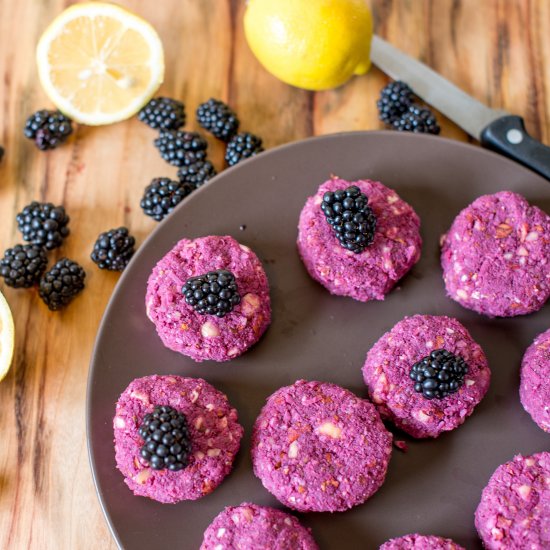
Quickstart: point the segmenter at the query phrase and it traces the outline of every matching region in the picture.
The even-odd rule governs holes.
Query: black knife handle
[[[531,137],[526,131],[523,119],[519,116],[509,115],[500,118],[494,121],[483,130],[480,137],[482,145],[514,160],[524,165],[550,180],[550,147],[547,146]]]

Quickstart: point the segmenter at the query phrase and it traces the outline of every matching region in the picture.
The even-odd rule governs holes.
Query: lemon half
[[[5,377],[11,365],[13,356],[14,346],[14,326],[12,314],[9,306],[3,294],[0,291],[0,381]]]
[[[114,123],[131,117],[151,98],[163,81],[164,73],[164,55],[161,40],[153,27],[140,17],[116,5],[100,2],[76,4],[62,12],[43,33],[38,44],[36,53],[40,81],[46,93],[59,110],[77,122],[90,125],[100,125]]]

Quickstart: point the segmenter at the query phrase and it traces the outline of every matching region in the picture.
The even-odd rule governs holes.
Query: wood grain
[[[150,143],[155,133],[134,120],[102,128],[79,127],[67,145],[51,153],[41,153],[21,135],[24,120],[31,112],[50,105],[38,84],[33,50],[45,25],[71,2],[56,0],[0,0],[0,142],[7,150],[0,168],[0,240],[3,250],[21,240],[14,221],[16,212],[33,199],[63,203],[71,216],[71,235],[62,250],[50,255],[50,261],[66,255],[84,265],[88,274],[86,290],[64,313],[49,313],[34,291],[18,291],[2,287],[14,313],[16,328],[16,353],[13,368],[0,386],[0,548],[75,549],[114,547],[93,488],[85,440],[85,395],[88,364],[98,324],[118,276],[98,271],[88,258],[97,233],[123,224],[129,226],[140,244],[155,226],[138,208],[143,188],[153,176],[175,176],[175,170],[164,163]],[[242,25],[244,2],[237,0],[126,0],[119,2],[150,20],[160,33],[165,46],[167,71],[162,93],[185,100],[190,128],[196,128],[193,113],[199,102],[213,96],[228,100],[241,116],[242,128],[262,136],[268,148],[316,134],[379,128],[374,100],[387,79],[377,68],[337,90],[314,94],[288,87],[269,75],[254,59],[244,40]],[[371,0],[377,32],[411,55],[417,56],[483,102],[523,116],[532,135],[550,142],[550,34],[550,1],[541,0]],[[443,137],[469,140],[461,130],[440,116]],[[211,158],[222,169],[223,151],[219,144],[210,138]]]

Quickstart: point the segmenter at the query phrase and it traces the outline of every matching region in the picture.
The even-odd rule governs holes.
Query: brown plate
[[[112,297],[99,330],[88,382],[87,417],[89,453],[98,495],[117,544],[131,550],[159,548],[199,549],[204,529],[225,506],[249,501],[262,505],[280,506],[252,474],[249,450],[251,427],[266,398],[275,390],[300,378],[334,382],[366,397],[360,369],[368,349],[386,331],[405,316],[418,313],[451,315],[462,321],[486,351],[494,377],[488,395],[462,427],[435,440],[417,441],[398,433],[410,445],[407,454],[395,449],[385,484],[370,501],[345,513],[299,515],[304,524],[311,527],[321,549],[373,549],[389,538],[412,532],[449,536],[470,549],[481,547],[474,527],[474,511],[483,488],[494,469],[517,453],[531,453],[549,448],[549,438],[521,408],[518,392],[520,362],[523,352],[537,334],[550,327],[550,306],[531,316],[491,320],[462,308],[445,296],[439,261],[439,239],[460,209],[480,195],[507,189],[519,192],[550,213],[550,184],[539,176],[506,159],[476,147],[441,138],[386,132],[361,132],[315,138],[274,149],[222,173],[183,203],[146,241],[122,277]],[[227,394],[246,431],[233,473],[212,494],[198,501],[167,505],[132,495],[115,466],[112,423],[116,400],[132,379],[153,373],[202,377]],[[196,363],[163,347],[145,313],[144,302],[147,277],[155,264],[180,238],[229,234],[250,247],[261,257],[270,280],[274,321],[262,340],[244,356],[229,363]],[[421,261],[384,302],[361,303],[331,295],[308,277],[295,249],[298,215],[306,200],[332,173],[349,180],[364,178],[379,179],[413,205],[421,218],[424,243]]]

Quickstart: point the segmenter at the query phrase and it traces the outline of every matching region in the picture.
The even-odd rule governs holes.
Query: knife
[[[505,111],[492,109],[471,97],[423,63],[405,54],[378,36],[372,38],[371,55],[372,62],[393,79],[406,82],[419,97],[436,108],[472,136],[480,141],[482,146],[515,160],[550,180],[550,148],[530,136],[525,128],[523,119],[519,116],[511,115]]]

